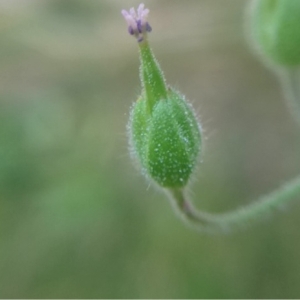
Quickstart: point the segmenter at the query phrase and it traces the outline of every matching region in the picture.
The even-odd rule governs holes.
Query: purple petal
[[[121,13],[124,17],[125,19],[129,13],[125,10],[123,9],[121,12]]]
[[[138,16],[139,17],[141,17],[144,10],[144,6],[146,6],[142,3],[141,3],[138,8],[137,10]]]
[[[128,31],[130,35],[134,35],[134,31],[131,25],[130,27],[129,25],[128,30]]]
[[[142,25],[142,24],[141,20],[137,20],[137,28],[139,33],[142,33],[142,28],[143,30]]]
[[[147,32],[151,32],[152,31],[152,27],[150,26],[148,22],[146,22],[146,30]]]
[[[132,8],[130,8],[129,12],[132,17],[135,18],[137,17],[136,12],[133,6]]]

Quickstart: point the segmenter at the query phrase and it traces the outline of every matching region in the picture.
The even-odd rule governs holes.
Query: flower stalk
[[[290,202],[297,199],[300,200],[300,176],[299,176],[267,195],[262,196],[261,198],[243,207],[228,212],[217,214],[213,214],[197,210],[190,201],[184,190],[179,189],[167,191],[172,204],[182,217],[187,224],[203,232],[214,233],[226,233],[235,231],[252,226],[264,219],[269,215],[278,211],[284,207]]]

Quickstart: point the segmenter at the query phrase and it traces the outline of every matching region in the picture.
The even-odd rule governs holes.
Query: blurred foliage
[[[138,64],[136,44],[128,35],[119,10],[136,5],[139,1],[51,0],[0,0],[0,298],[296,298],[300,297],[299,226],[300,205],[296,204],[254,228],[231,236],[204,236],[185,227],[174,215],[164,196],[148,185],[133,167],[127,150],[126,129],[129,108],[138,93]],[[287,112],[276,79],[253,56],[245,40],[243,25],[244,11],[248,1],[226,0],[226,7],[218,0],[190,0],[188,5],[178,0],[145,2],[151,9],[150,20],[154,29],[151,35],[152,44],[170,82],[175,83],[192,100],[201,117],[207,138],[203,160],[193,184],[193,197],[197,206],[212,211],[222,211],[252,200],[300,172],[300,140],[298,130]]]

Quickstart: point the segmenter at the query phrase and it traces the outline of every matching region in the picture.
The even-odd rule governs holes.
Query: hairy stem
[[[300,199],[300,176],[282,186],[273,192],[260,198],[260,199],[253,203],[229,212],[220,214],[213,214],[196,210],[191,202],[190,202],[182,189],[169,189],[168,193],[172,202],[177,210],[187,223],[202,231],[209,232],[228,232],[255,224],[257,222],[263,219],[269,214],[281,208],[292,200]]]

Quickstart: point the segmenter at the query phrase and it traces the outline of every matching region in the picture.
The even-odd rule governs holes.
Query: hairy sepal
[[[146,101],[141,97],[135,104],[132,109],[129,127],[131,144],[134,152],[144,172],[160,186],[168,188],[178,188],[186,186],[195,168],[201,148],[201,137],[200,126],[191,106],[185,100],[183,96],[169,87],[166,99],[161,99],[154,105],[150,112]]]

